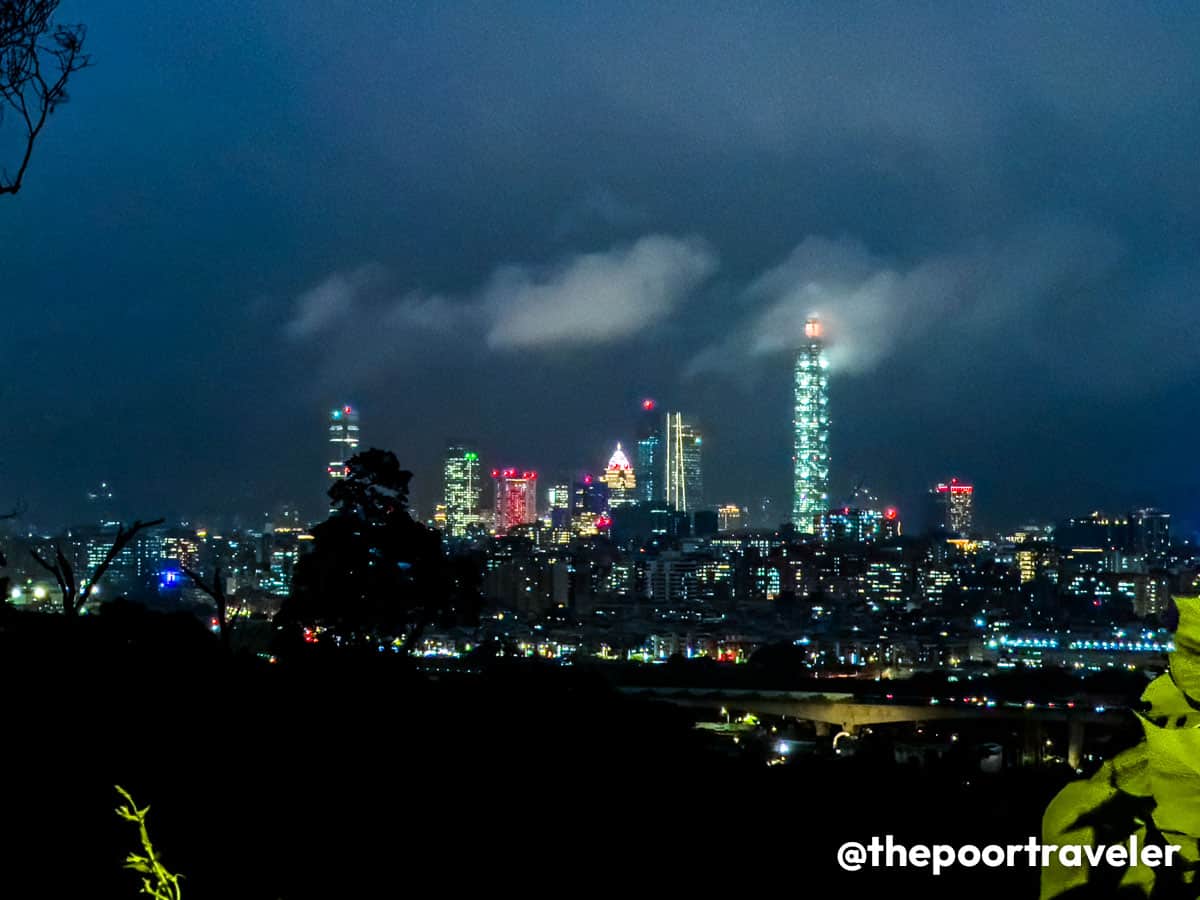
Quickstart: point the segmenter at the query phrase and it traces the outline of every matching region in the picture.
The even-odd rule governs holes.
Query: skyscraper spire
[[[793,467],[794,492],[792,520],[800,533],[814,533],[815,517],[827,510],[829,489],[829,415],[827,362],[822,324],[817,318],[809,318],[805,325],[805,339],[797,353],[794,366]]]

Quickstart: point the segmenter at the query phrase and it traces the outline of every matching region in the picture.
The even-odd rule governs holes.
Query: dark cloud
[[[980,240],[954,252],[904,264],[880,258],[855,239],[805,238],[784,261],[757,277],[744,291],[742,306],[730,316],[733,333],[717,345],[702,351],[688,367],[688,374],[737,370],[757,358],[791,354],[809,316],[817,316],[824,322],[832,375],[871,372],[886,356],[919,354],[932,340],[963,350],[956,368],[968,371],[984,345],[1002,343],[1010,349],[1046,338],[1045,332],[1062,308],[1074,304],[1092,305],[1107,289],[1105,281],[1120,263],[1124,250],[1113,236],[1085,225],[1062,221],[1037,224],[999,241]],[[1067,367],[1092,364],[1067,347],[1062,358]]]
[[[481,288],[466,297],[454,299],[409,292],[394,300],[387,293],[389,277],[380,264],[367,264],[345,273],[335,272],[296,298],[293,315],[283,330],[290,339],[315,344],[325,353],[333,346],[340,348],[326,358],[333,364],[326,375],[337,378],[344,387],[358,386],[352,372],[397,367],[406,344],[453,335],[455,340],[502,351],[560,347],[605,346],[653,326],[669,316],[717,268],[716,256],[702,239],[648,235],[630,244],[603,251],[578,254],[547,266],[509,265],[500,266]]]
[[[561,4],[355,4],[353,11],[307,0],[265,0],[250,7],[64,4],[63,18],[88,21],[96,61],[45,133],[23,194],[0,202],[7,420],[21,425],[0,433],[0,495],[20,489],[46,520],[72,516],[94,481],[111,480],[134,511],[228,507],[256,516],[275,502],[321,491],[323,408],[344,398],[360,403],[369,440],[396,448],[416,472],[418,499],[432,501],[444,437],[474,434],[487,452],[544,469],[586,466],[629,432],[639,396],[695,412],[711,436],[707,479],[725,500],[786,495],[789,448],[787,348],[802,316],[820,311],[835,334],[834,488],[864,476],[880,494],[904,501],[951,468],[978,481],[983,520],[994,523],[1153,499],[1198,522],[1200,487],[1189,453],[1200,429],[1184,411],[1200,382],[1195,356],[1200,198],[1200,15],[1186,5],[941,3],[904,6]]]
[[[486,339],[490,347],[515,349],[553,344],[607,344],[648,329],[675,311],[688,294],[716,270],[717,257],[702,240],[650,235],[628,246],[601,253],[583,254],[550,269],[537,272],[524,267],[508,266],[497,271],[482,294],[482,305],[492,321]]]

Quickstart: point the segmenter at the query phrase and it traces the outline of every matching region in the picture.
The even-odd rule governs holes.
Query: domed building
[[[618,442],[615,450],[609,460],[601,479],[608,488],[609,494],[609,505],[614,508],[636,502],[636,476],[632,465]]]

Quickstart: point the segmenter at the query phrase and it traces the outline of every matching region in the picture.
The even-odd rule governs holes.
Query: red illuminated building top
[[[972,494],[974,489],[973,485],[962,483],[956,478],[952,478],[948,484],[944,483],[939,483],[936,487],[937,493],[966,494]]]
[[[535,480],[538,477],[536,471],[530,470],[519,470],[515,468],[507,468],[503,469],[493,469],[491,473],[492,478]]]

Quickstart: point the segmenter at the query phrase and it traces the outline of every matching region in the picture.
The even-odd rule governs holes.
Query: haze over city
[[[998,529],[1096,508],[1170,507],[1180,535],[1195,527],[1200,481],[1194,465],[1197,307],[1197,22],[1179,6],[1148,17],[1118,6],[981,4],[827,10],[786,5],[673,9],[621,4],[417,7],[368,2],[347,18],[316,2],[259,3],[247,8],[114,7],[94,18],[85,4],[64,3],[61,16],[93,19],[88,43],[97,61],[45,134],[20,206],[0,217],[5,256],[4,396],[11,425],[0,438],[0,493],[28,503],[31,519],[50,524],[82,516],[86,491],[107,479],[127,514],[257,515],[283,501],[320,508],[326,408],[348,401],[362,409],[364,443],[391,449],[414,473],[414,502],[427,515],[437,500],[444,441],[465,434],[496,462],[567,474],[602,465],[616,440],[632,441],[637,402],[647,395],[693,416],[706,433],[706,474],[716,502],[790,497],[790,332],[812,311],[830,323],[833,495],[860,481],[907,511],[935,481],[960,472],[978,485],[980,523]]]

